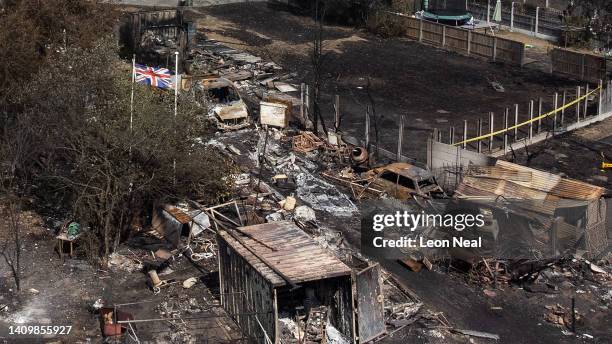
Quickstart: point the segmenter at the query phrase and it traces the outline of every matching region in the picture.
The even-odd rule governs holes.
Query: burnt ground
[[[572,178],[585,181],[612,190],[612,169],[601,170],[601,162],[612,162],[612,119],[607,120],[549,139],[516,152],[516,155],[509,154],[503,158],[519,164],[549,171],[553,173],[560,173]]]
[[[136,319],[170,318],[178,314],[185,319],[185,323],[164,321],[156,321],[135,324],[140,340],[150,343],[198,343],[202,342],[223,343],[240,338],[240,331],[218,306],[216,258],[206,259],[195,264],[180,256],[170,264],[170,270],[165,270],[166,274],[160,273],[160,279],[177,281],[155,295],[148,285],[149,276],[139,271],[128,271],[114,267],[102,267],[90,264],[85,257],[82,245],[74,244],[77,254],[74,259],[60,260],[56,250],[56,242],[51,232],[39,216],[31,212],[25,212],[23,216],[25,235],[22,242],[22,291],[16,291],[10,272],[2,259],[0,266],[0,305],[7,305],[8,309],[0,310],[0,343],[103,343],[98,315],[91,308],[97,299],[104,299],[107,305],[132,304],[119,307],[121,311],[132,313]],[[10,335],[8,326],[45,325],[73,326],[69,334],[52,336]],[[151,257],[150,251],[122,246],[118,249],[126,256],[144,260]],[[190,277],[198,277],[198,281],[192,288],[184,289],[181,282]],[[0,227],[0,238],[6,235],[3,223]]]
[[[470,122],[470,130],[475,130],[476,120],[493,112],[498,114],[497,124],[501,125],[501,115],[506,107],[512,107],[514,103],[521,103],[521,119],[527,119],[526,106],[530,99],[541,97],[552,100],[552,93],[563,88],[575,90],[576,83],[528,67],[520,68],[460,55],[402,38],[384,39],[359,29],[330,25],[325,25],[323,32],[325,59],[323,66],[325,79],[322,91],[321,107],[328,126],[332,124],[332,96],[339,93],[343,118],[341,129],[346,133],[359,138],[363,137],[366,107],[373,104],[378,118],[379,140],[384,147],[394,151],[396,145],[398,120],[401,115],[407,116],[403,150],[407,155],[423,160],[425,156],[425,139],[433,127],[445,130],[454,125],[460,133],[464,119]],[[204,8],[190,13],[198,22],[200,32],[208,37],[276,62],[286,70],[298,72],[297,82],[312,80],[311,49],[316,26],[312,19],[269,8],[265,3],[245,3]],[[489,81],[497,81],[505,87],[505,93],[495,92]]]

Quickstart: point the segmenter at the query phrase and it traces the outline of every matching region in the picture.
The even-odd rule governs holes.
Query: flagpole
[[[174,112],[175,118],[177,115],[177,105],[178,101],[179,83],[178,85],[179,79],[178,60],[179,56],[179,52],[177,50],[175,53],[175,93],[174,108]]]
[[[132,71],[131,90],[130,111],[130,131],[132,134],[133,128],[133,118],[134,98],[134,93],[135,73],[135,55],[134,53],[132,60]]]
[[[177,115],[178,95],[179,85],[178,83],[179,79],[178,60],[179,56],[179,52],[177,50],[175,53],[175,91],[174,108],[174,112],[175,122],[176,120]],[[173,182],[175,186],[176,184],[176,159],[173,159]]]

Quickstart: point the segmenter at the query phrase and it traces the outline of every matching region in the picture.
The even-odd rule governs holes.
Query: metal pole
[[[529,104],[529,117],[530,115],[529,129],[528,140],[529,144],[531,144],[533,135],[533,127],[534,107],[534,102],[532,99]]]
[[[554,108],[553,123],[553,136],[556,131],[557,127],[557,122],[558,104],[558,92],[555,92],[554,97],[553,103]]]
[[[562,106],[560,122],[561,126],[563,126],[564,122],[564,118],[565,108],[567,96],[567,92],[565,89],[562,94]]]
[[[479,137],[482,136],[483,128],[483,121],[481,117],[478,121],[478,135]],[[477,141],[477,149],[478,153],[481,153],[482,151],[482,141],[483,140],[479,139]]]
[[[174,115],[176,118],[177,114],[178,97],[179,87],[179,74],[178,65],[179,53],[177,50],[175,53],[175,89],[174,110]]]
[[[401,162],[402,154],[402,145],[404,126],[404,116],[401,116],[400,118],[399,131],[398,139],[397,154],[397,161],[400,162]]]
[[[504,154],[506,154],[508,150],[508,136],[509,116],[509,108],[507,108],[505,109],[504,118],[504,134],[503,138],[504,142]]]
[[[132,60],[132,71],[131,90],[130,111],[130,133],[132,133],[133,129],[133,120],[134,100],[134,94],[135,74],[136,76],[135,67],[135,59],[136,55],[134,53]]]
[[[463,137],[463,141],[464,141],[462,145],[464,150],[465,149],[467,148],[467,143],[465,142],[467,139],[467,120],[464,120]]]
[[[366,151],[369,151],[369,140],[370,134],[369,136],[370,124],[370,116],[369,111],[370,113],[370,109],[369,104],[366,109],[365,129],[365,145]]]
[[[577,86],[576,97],[576,112],[577,122],[580,122],[580,105],[581,105],[579,100],[581,92],[581,87],[579,86]]]
[[[542,110],[543,104],[542,99],[543,98],[539,97],[538,102],[538,117],[540,117],[543,113]],[[537,134],[541,132],[542,119],[540,118],[538,120]]]
[[[539,11],[540,7],[536,7],[536,11],[535,24],[535,35],[537,36],[539,29],[538,31],[539,21]]]
[[[514,10],[515,2],[512,2],[511,5],[511,12],[510,27],[510,31],[513,32],[514,28]]]
[[[515,104],[514,121],[514,141],[516,142],[518,139],[518,129],[517,124],[518,126],[519,109],[519,105],[517,104]]]
[[[339,108],[340,104],[339,95],[335,95],[335,129],[337,133],[339,131],[340,119],[340,110]]]
[[[452,146],[454,139],[454,135],[453,128],[451,125],[449,128],[449,144],[451,144]]]
[[[300,108],[300,113],[301,117],[305,124],[305,110],[304,106],[305,96],[305,85],[306,84],[302,83],[300,85],[300,101],[301,99]]]
[[[588,105],[589,84],[587,82],[585,89],[584,109],[583,117],[585,118],[587,117]]]
[[[489,124],[490,134],[494,134],[493,133],[494,131],[494,113],[492,112],[490,112],[489,119]],[[492,152],[493,148],[494,140],[494,136],[492,135],[489,138],[489,151]]]
[[[486,18],[487,24],[490,23],[490,4],[488,0],[487,3],[487,16]]]

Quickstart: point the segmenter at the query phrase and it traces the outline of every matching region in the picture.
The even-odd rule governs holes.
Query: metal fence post
[[[514,141],[516,142],[518,139],[518,129],[517,124],[518,126],[519,109],[519,105],[517,104],[515,104],[514,108]]]
[[[401,116],[400,118],[399,131],[398,137],[397,156],[397,161],[400,162],[401,162],[402,156],[402,143],[403,139],[404,123],[404,116]]]
[[[580,122],[580,109],[581,103],[579,100],[581,92],[581,87],[579,86],[577,86],[576,97],[576,112],[577,122]]]
[[[585,95],[584,106],[584,110],[583,117],[585,118],[587,117],[588,107],[588,103],[589,85],[587,82],[585,89]]]
[[[487,1],[487,16],[486,18],[487,24],[490,23],[490,3],[491,2]]]
[[[511,9],[510,26],[510,31],[513,32],[514,28],[514,10],[515,2],[512,2],[511,5]]]
[[[568,91],[564,90],[562,96],[562,106],[560,122],[561,126],[563,126],[564,122],[564,118],[565,108],[567,96],[567,92]]]
[[[494,113],[492,112],[490,112],[489,120],[489,124],[490,134],[493,134],[494,132]],[[489,152],[492,152],[493,148],[494,140],[494,135],[491,135],[489,138]]]
[[[483,121],[481,117],[479,120],[478,118],[478,137],[482,136],[483,128]],[[481,139],[478,139],[477,142],[477,149],[478,153],[481,153],[482,151]]]
[[[467,141],[467,120],[464,120],[463,137],[463,145],[462,143],[463,149],[466,149],[467,147],[467,143],[464,141]]]
[[[539,11],[540,7],[536,7],[535,25],[535,36],[537,36],[539,31],[538,27],[539,25]]]
[[[509,108],[507,108],[505,109],[504,118],[504,133],[503,140],[504,150],[504,154],[506,154],[508,150],[508,136],[509,116]]]
[[[529,125],[529,129],[528,140],[529,144],[531,144],[533,135],[533,127],[534,107],[534,101],[532,100],[530,100],[529,107],[529,118],[530,120]]]
[[[541,97],[539,97],[538,100],[538,117],[540,117],[543,113],[543,101]],[[541,118],[538,118],[538,122],[537,133],[539,133],[541,132],[542,120]]]
[[[553,104],[554,108],[553,123],[553,136],[556,131],[557,125],[558,99],[558,92],[556,92],[555,91]]]
[[[599,82],[599,86],[598,105],[598,115],[600,115],[604,112],[602,110],[603,98],[602,100],[603,94],[603,82],[600,78]]]

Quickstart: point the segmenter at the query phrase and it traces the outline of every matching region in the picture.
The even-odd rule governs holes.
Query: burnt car
[[[250,125],[248,109],[245,103],[242,99],[236,87],[232,81],[224,78],[201,79],[199,82],[205,93],[208,106],[208,112],[209,116],[216,124],[219,129],[224,130],[236,130],[244,128]]]
[[[413,195],[429,198],[442,198],[446,196],[442,188],[438,185],[434,176],[428,171],[422,168],[406,163],[393,163],[388,165],[376,168],[365,172],[365,177],[372,180],[370,186],[384,191],[390,196],[402,200],[408,199],[413,197]]]

